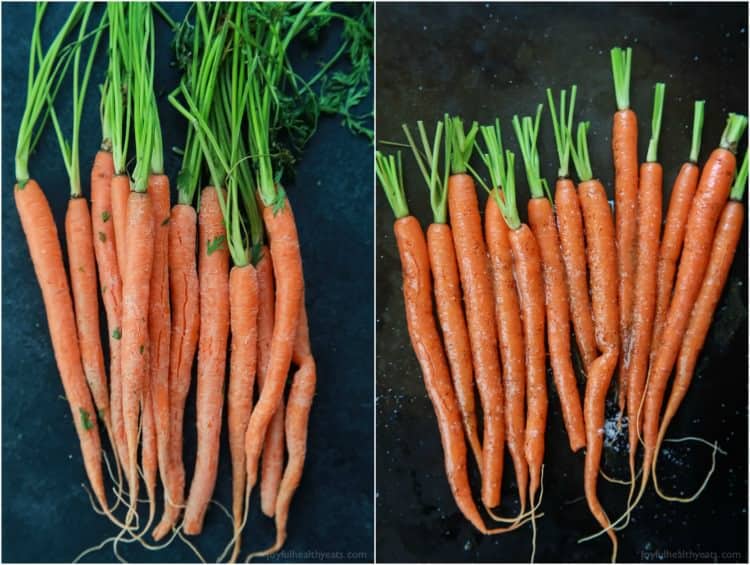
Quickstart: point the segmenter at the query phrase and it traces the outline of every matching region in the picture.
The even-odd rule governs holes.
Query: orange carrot
[[[163,538],[176,522],[184,501],[185,475],[183,460],[183,424],[185,403],[190,386],[193,361],[198,341],[200,321],[199,302],[199,284],[195,258],[197,216],[193,206],[180,203],[172,207],[169,224],[169,276],[172,310],[170,352],[169,399],[170,424],[169,431],[169,473],[171,477],[166,486],[164,516],[152,535],[157,540]]]
[[[612,146],[613,160],[615,172],[615,209],[618,279],[619,324],[620,346],[623,351],[627,351],[626,345],[630,338],[636,257],[638,172],[637,140],[638,128],[636,115],[630,108],[629,88],[630,84],[632,48],[623,49],[615,47],[611,51],[611,60],[617,106],[617,112],[613,115]],[[621,413],[625,411],[628,385],[625,367],[626,355],[620,357],[617,399]]]
[[[745,213],[742,200],[746,185],[748,169],[748,156],[746,151],[742,166],[730,194],[730,199],[725,206],[719,218],[711,249],[705,276],[691,313],[678,356],[675,377],[656,441],[655,454],[658,455],[667,430],[690,386],[700,352],[707,336],[713,316],[722,294],[742,232]],[[659,491],[656,470],[657,457],[655,456],[651,472],[653,476],[655,486]],[[666,496],[667,500],[682,500]]]
[[[590,278],[592,306],[598,349],[603,353],[587,367],[587,379],[583,409],[587,441],[586,446],[584,478],[585,495],[591,512],[602,527],[606,529],[612,543],[612,561],[617,557],[617,538],[597,496],[597,487],[603,442],[603,432],[606,395],[616,366],[619,353],[617,277],[617,260],[614,224],[604,188],[600,181],[593,178],[586,139],[588,123],[580,123],[578,130],[578,148],[571,147],[573,160],[580,179],[578,189],[587,244],[587,255]]]
[[[547,92],[560,165],[555,188],[555,206],[562,258],[565,268],[565,277],[570,305],[569,317],[573,325],[576,342],[585,368],[598,356],[588,286],[585,244],[582,215],[575,185],[571,179],[569,166],[570,154],[568,138],[572,128],[577,87],[573,84],[570,95],[570,102],[566,105],[567,91],[561,90],[558,116],[551,90]]]
[[[223,392],[229,324],[229,254],[226,243],[226,233],[216,188],[208,186],[202,190],[199,217],[199,276],[201,321],[199,340],[196,413],[198,436],[195,470],[185,510],[184,530],[187,535],[196,535],[201,532],[206,510],[214,489],[218,465],[219,443],[224,397]]]
[[[111,194],[112,220],[114,228],[116,249],[118,264],[121,270],[120,275],[123,280],[126,273],[122,272],[126,264],[126,242],[127,220],[128,202],[130,191],[130,179],[126,173],[118,173],[113,176],[111,184]]]
[[[466,172],[478,127],[476,122],[465,136],[461,119],[445,117],[446,143],[450,143],[451,169],[447,190],[448,208],[464,298],[476,382],[483,411],[482,488],[482,502],[488,509],[500,505],[504,452],[504,413],[500,363],[498,354],[493,292],[474,181]]]
[[[692,201],[697,187],[700,170],[697,164],[700,148],[701,136],[704,117],[704,101],[695,101],[692,142],[689,160],[683,164],[673,185],[660,246],[657,273],[657,291],[656,310],[651,348],[651,358],[658,347],[661,331],[672,294],[673,283],[679,257],[682,247],[686,223]]]

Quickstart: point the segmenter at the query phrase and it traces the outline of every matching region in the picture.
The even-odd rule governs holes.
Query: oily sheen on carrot
[[[550,201],[546,198],[530,198],[528,205],[529,225],[538,245],[542,265],[547,321],[547,338],[549,346],[550,361],[556,386],[560,400],[564,424],[567,432],[571,450],[575,452],[585,446],[586,440],[580,397],[570,351],[570,330],[569,303],[565,277],[565,272],[553,210]]]
[[[230,272],[229,283],[229,294],[231,341],[230,368],[227,401],[228,430],[231,461],[232,465],[232,512],[234,521],[235,535],[239,533],[239,527],[243,519],[244,494],[245,490],[245,459],[244,444],[245,434],[251,411],[257,359],[258,282],[255,268],[250,264],[242,266],[234,266]],[[235,554],[240,550],[240,536],[236,535],[235,544]]]
[[[672,294],[674,279],[685,233],[685,226],[698,182],[700,170],[697,164],[690,162],[683,164],[675,180],[670,197],[659,253],[657,272],[657,293],[655,317],[651,350],[651,358],[657,349],[662,329]]]
[[[201,532],[206,510],[214,490],[216,480],[220,447],[219,443],[224,400],[224,383],[229,327],[229,252],[225,241],[226,233],[216,187],[205,187],[201,194],[199,217],[199,245],[198,258],[201,320],[199,333],[196,407],[197,451],[195,469],[185,510],[184,530],[187,535],[196,535]]]
[[[463,310],[460,283],[451,227],[446,224],[433,223],[427,229],[427,244],[434,285],[436,307],[446,352],[465,431],[471,448],[480,468],[482,468],[482,450],[478,430],[475,404],[473,374],[470,341]]]
[[[115,242],[118,265],[120,269],[120,275],[123,280],[125,275],[123,271],[126,266],[126,242],[128,203],[130,191],[130,180],[128,174],[122,173],[113,175],[111,183],[111,197],[112,219],[115,235]]]
[[[632,323],[632,338],[630,342],[630,351],[624,354],[628,359],[628,397],[627,401],[629,448],[630,472],[634,473],[635,456],[638,445],[638,434],[641,418],[641,404],[647,375],[656,303],[657,268],[662,211],[662,166],[654,161],[641,164],[638,197],[638,218],[637,256]]]
[[[526,372],[524,338],[518,294],[513,273],[512,255],[508,233],[508,228],[493,193],[487,199],[485,211],[485,234],[492,271],[497,328],[501,355],[504,390],[504,406],[506,437],[508,448],[513,462],[522,514],[526,504],[528,481],[528,465],[524,451],[525,430],[526,418],[525,414]]]
[[[96,267],[94,255],[91,218],[86,200],[82,197],[72,197],[69,201],[65,221],[66,238],[70,271],[71,287],[74,301],[79,343],[83,368],[98,414],[106,429],[110,430],[109,396],[99,326],[99,310]]]
[[[556,215],[570,303],[570,317],[572,321],[577,346],[585,367],[589,366],[598,355],[598,351],[596,342],[587,275],[586,252],[582,214],[578,194],[571,178],[560,178],[556,181],[555,198]]]
[[[117,454],[121,462],[126,462],[127,448],[122,413],[121,341],[122,321],[122,285],[115,247],[114,225],[112,219],[111,184],[114,173],[114,166],[111,151],[99,150],[95,156],[91,174],[91,216],[93,244],[103,302],[106,314],[110,364],[109,368],[110,416],[113,438]]]
[[[593,317],[596,331],[597,347],[602,353],[587,369],[588,374],[584,399],[584,417],[587,437],[584,474],[585,496],[591,512],[602,527],[606,528],[611,524],[597,496],[597,483],[603,443],[603,431],[605,411],[605,399],[617,362],[619,350],[617,279],[617,257],[615,239],[615,230],[606,194],[602,185],[597,179],[580,182],[578,189],[584,223],[590,279]],[[615,556],[617,544],[615,533],[610,528],[607,533],[612,541]]]
[[[261,505],[262,512],[269,517],[273,517],[275,513],[276,501],[283,470],[285,453],[284,438],[284,402],[283,397],[268,427],[262,453],[260,489]],[[256,267],[258,282],[258,332],[257,373],[259,390],[262,390],[268,366],[274,319],[274,286],[272,258],[268,246],[262,246],[260,259]]]
[[[103,509],[108,509],[101,464],[101,448],[95,409],[82,367],[73,307],[56,226],[49,204],[37,182],[30,178],[21,189],[17,184],[14,188],[14,198],[44,302],[47,321],[56,362],[80,444],[86,473],[97,500]]]
[[[169,396],[170,425],[169,434],[169,468],[170,480],[165,486],[165,508],[163,518],[152,534],[157,541],[169,533],[177,520],[184,501],[185,481],[185,470],[183,460],[183,427],[185,403],[190,386],[193,362],[198,340],[200,322],[199,301],[199,284],[196,265],[196,237],[197,217],[195,209],[190,205],[178,204],[173,207],[170,215],[168,249],[170,293],[172,307],[170,350]]]
[[[728,195],[736,165],[735,155],[727,149],[717,148],[712,152],[704,166],[688,217],[685,233],[683,249],[678,269],[673,295],[661,335],[660,343],[650,368],[644,407],[644,469],[649,469],[653,461],[663,398],[667,382],[677,358],[695,301],[700,290],[707,267],[715,228]],[[645,488],[650,474],[644,470],[641,489]]]
[[[615,173],[615,203],[616,245],[618,276],[619,329],[621,347],[629,340],[635,275],[637,226],[638,160],[637,154],[638,146],[638,127],[636,114],[630,109],[616,111],[613,117],[612,148]],[[627,374],[622,356],[619,363],[618,402],[621,412],[625,409],[627,385]]]
[[[154,234],[154,250],[149,299],[149,336],[150,388],[158,467],[162,483],[166,491],[170,491],[169,455],[170,400],[169,389],[169,379],[171,324],[171,317],[169,295],[169,267],[168,263],[169,243],[170,191],[169,181],[166,175],[150,175],[148,182],[148,190],[151,196]]]
[[[143,401],[144,385],[147,379],[148,366],[144,360],[144,354],[149,344],[148,329],[149,296],[153,254],[153,221],[151,200],[148,192],[132,192],[128,198],[126,240],[127,257],[128,263],[124,271],[123,284],[122,372],[123,376],[123,415],[128,451],[128,457],[125,464],[128,468],[128,476],[131,480],[130,485],[130,501],[133,511],[137,502],[138,487],[137,456],[141,411]]]
[[[494,315],[494,300],[474,180],[467,174],[453,174],[448,179],[448,208],[464,298],[476,382],[484,415],[482,461],[482,501],[486,507],[493,508],[500,503],[501,485],[503,468],[504,434],[503,394]]]
[[[276,284],[276,288],[274,325],[266,377],[263,388],[249,422],[245,439],[245,449],[247,461],[247,496],[256,483],[260,456],[268,426],[282,400],[287,375],[291,362],[293,347],[298,325],[303,291],[303,277],[298,235],[290,202],[285,199],[282,206],[278,209],[274,206],[264,206],[262,212],[264,222],[269,240]]]

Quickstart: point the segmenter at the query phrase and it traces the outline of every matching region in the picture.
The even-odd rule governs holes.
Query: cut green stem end
[[[444,123],[438,122],[431,145],[422,120],[417,123],[422,148],[421,152],[415,142],[407,125],[403,123],[402,127],[430,193],[430,200],[435,223],[443,224],[447,223],[447,184],[449,163],[448,146],[446,143],[446,151],[444,155],[443,176],[440,175],[440,152]]]
[[[385,155],[378,151],[376,154],[376,173],[386,196],[397,220],[409,215],[409,210],[404,191],[402,167],[401,153],[399,152],[395,155]]]
[[[748,120],[746,116],[739,114],[730,113],[727,122],[727,124],[721,138],[720,147],[728,150],[735,154],[737,150],[737,145],[747,126]]]
[[[652,163],[658,161],[658,145],[662,120],[665,89],[665,83],[658,83],[655,85],[654,98],[654,103],[652,117],[652,134],[649,142],[646,161]]]
[[[547,88],[547,95],[553,127],[555,140],[559,161],[558,178],[566,178],[570,176],[570,145],[568,140],[572,130],[575,101],[577,90],[577,85],[572,85],[570,93],[570,99],[566,107],[566,100],[567,94],[566,90],[561,90],[559,100],[560,109],[558,118],[557,111],[551,89]]]
[[[632,48],[623,49],[616,47],[611,50],[611,61],[617,108],[619,111],[628,109],[630,107],[629,94],[630,79],[631,73]]]
[[[544,185],[545,181],[541,178],[540,169],[540,160],[537,145],[538,133],[543,105],[539,103],[534,119],[530,116],[524,116],[521,120],[517,115],[513,117],[512,122],[521,151],[528,183],[532,198],[543,198],[545,195]]]
[[[577,135],[577,144],[574,146],[572,136],[570,140],[571,148],[571,154],[575,168],[581,182],[592,180],[593,176],[589,153],[587,143],[587,132],[589,128],[589,122],[582,122],[578,124]]]
[[[742,164],[737,174],[730,193],[730,199],[737,201],[741,201],[744,195],[747,183],[748,171],[748,151],[746,150]]]
[[[485,154],[478,148],[479,154],[486,166],[488,170],[492,186],[492,188],[504,188],[507,184],[507,171],[501,133],[500,122],[497,118],[493,126],[482,126],[480,129],[487,151]]]
[[[467,133],[465,133],[463,122],[459,117],[451,117],[445,114],[445,128],[446,142],[450,144],[451,168],[451,174],[459,174],[466,173],[468,169],[468,164],[472,154],[474,146],[474,142],[479,129],[478,122],[473,122],[471,127]]]
[[[704,120],[705,102],[704,100],[697,100],[694,105],[694,112],[692,136],[691,148],[690,150],[689,161],[696,164],[698,161],[700,151],[702,134]]]

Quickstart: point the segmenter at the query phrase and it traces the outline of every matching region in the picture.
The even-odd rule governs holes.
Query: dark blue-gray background
[[[366,139],[353,137],[334,117],[324,117],[296,167],[297,179],[286,187],[294,208],[301,239],[312,345],[318,365],[318,389],[311,415],[308,452],[304,475],[293,502],[282,561],[354,560],[371,562],[373,549],[372,286],[372,146]],[[12,196],[16,135],[25,100],[28,48],[34,17],[33,4],[2,4],[2,116],[3,120],[2,269],[3,280],[2,407],[2,559],[15,562],[71,561],[80,551],[116,533],[115,527],[92,510],[81,484],[86,479],[76,436],[55,364],[42,302]],[[165,168],[173,186],[181,159],[169,149],[184,144],[185,123],[166,101],[166,93],[177,85],[178,73],[171,66],[170,31],[158,16],[156,81],[165,150]],[[30,172],[45,190],[62,236],[69,186],[54,134],[49,126],[30,162]],[[91,162],[101,140],[96,85],[102,81],[105,63],[102,50],[92,77],[81,133],[81,169],[86,196]],[[209,561],[215,559],[231,536],[231,523],[213,504],[208,511],[202,536],[193,540]],[[261,549],[274,541],[273,522],[261,515],[256,493],[244,537],[244,549]],[[120,546],[121,553],[130,561],[195,561],[194,555],[178,540],[162,552],[147,552],[133,544]],[[311,71],[318,61],[336,51],[341,26],[335,23],[311,51],[297,54],[302,73]],[[215,498],[230,506],[231,480],[227,439],[224,431]],[[190,480],[194,459],[195,441],[193,392],[187,402],[185,459]],[[71,5],[49,5],[43,28],[45,42],[56,32]],[[70,128],[70,94],[64,89],[57,105],[63,128]],[[181,17],[187,8],[179,4],[164,4],[172,17]],[[111,545],[87,559],[112,561]]]
[[[667,82],[659,157],[664,167],[664,192],[667,197],[679,167],[688,157],[693,100],[706,99],[706,117],[700,163],[718,143],[728,111],[747,113],[747,4],[646,3],[480,3],[378,3],[377,8],[377,139],[402,141],[401,123],[424,119],[430,126],[447,111],[484,124],[500,117],[505,144],[515,152],[520,216],[526,218],[527,185],[510,121],[514,113],[531,114],[539,103],[545,104],[540,133],[541,174],[551,182],[556,178],[557,158],[544,89],[578,85],[577,119],[591,120],[589,139],[593,170],[612,194],[611,126],[615,103],[608,50],[615,45],[633,46],[631,102],[639,117],[639,158],[644,159],[649,136],[654,82]],[[398,255],[392,232],[393,215],[378,187],[376,221],[377,255],[377,556],[379,561],[526,562],[530,558],[531,527],[500,536],[480,536],[457,511],[446,480],[437,427],[406,332]],[[716,472],[702,496],[692,504],[665,503],[650,488],[633,514],[629,527],[620,533],[619,561],[714,561],[747,561],[747,226],[689,393],[668,432],[669,437],[698,435],[719,443],[729,454],[718,458]],[[550,562],[602,561],[609,559],[610,545],[606,536],[582,545],[575,540],[599,529],[583,498],[583,453],[571,454],[562,423],[557,395],[550,376],[542,518],[538,520],[536,560]],[[690,494],[699,486],[710,465],[710,448],[696,444],[666,444],[659,468],[663,488],[671,494]],[[404,158],[407,197],[412,211],[426,228],[431,218],[426,188],[407,148]],[[601,502],[612,519],[624,510],[628,488],[598,480]],[[604,450],[603,470],[619,478],[627,476],[627,456],[621,439]],[[511,461],[506,457],[502,514],[513,515],[517,499]],[[478,502],[478,481],[474,481],[474,497]]]

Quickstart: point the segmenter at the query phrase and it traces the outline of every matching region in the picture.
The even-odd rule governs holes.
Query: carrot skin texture
[[[192,368],[198,341],[200,323],[199,286],[195,254],[196,244],[197,214],[192,206],[177,204],[172,209],[169,225],[168,247],[170,294],[172,307],[170,353],[169,393],[170,400],[169,461],[170,478],[165,495],[165,509],[162,519],[153,534],[155,540],[159,540],[169,533],[179,517],[185,494],[185,470],[183,460],[183,427],[185,403],[190,388]]]
[[[303,292],[303,277],[299,241],[293,214],[289,201],[285,200],[282,208],[275,211],[273,206],[264,206],[262,212],[264,223],[268,234],[276,284],[276,293],[274,311],[274,325],[266,377],[262,391],[250,419],[245,439],[245,447],[247,462],[247,479],[248,493],[257,482],[259,460],[268,426],[282,400],[287,375],[291,362],[294,342],[296,335]]]
[[[86,200],[81,198],[70,198],[66,215],[65,226],[71,284],[74,302],[79,343],[83,368],[98,414],[106,429],[110,430],[109,395],[99,327],[99,311],[96,268],[94,255],[91,218]]]
[[[121,341],[122,317],[122,282],[117,261],[114,226],[112,218],[111,184],[114,173],[114,166],[111,152],[100,150],[95,156],[91,174],[91,217],[94,252],[98,270],[101,292],[107,320],[110,366],[109,370],[110,418],[115,450],[121,462],[126,462],[127,448],[122,413]]]
[[[613,117],[612,142],[613,160],[615,172],[615,202],[616,248],[619,279],[618,294],[620,329],[620,348],[624,348],[629,339],[632,312],[633,290],[635,275],[637,224],[637,200],[639,173],[637,152],[638,148],[638,125],[636,115],[630,108],[616,112]],[[625,409],[627,385],[626,359],[624,354],[619,363],[617,399],[621,413]]]
[[[256,372],[257,349],[258,282],[255,268],[251,264],[240,267],[236,266],[231,269],[229,281],[231,344],[230,371],[227,401],[228,430],[232,468],[232,505],[235,528],[242,522],[245,486],[245,458],[244,445],[245,433],[252,409],[253,391]],[[239,551],[239,537],[236,546]]]
[[[574,182],[568,178],[561,178],[556,181],[555,200],[557,215],[557,221],[570,303],[570,316],[573,325],[577,346],[585,367],[589,366],[598,355],[592,314],[587,275],[586,255],[583,222],[579,199]]]
[[[184,519],[184,532],[190,536],[201,533],[206,510],[214,490],[217,474],[220,445],[220,436],[224,399],[224,384],[229,327],[229,253],[225,240],[217,245],[217,238],[226,238],[222,212],[218,200],[217,188],[207,187],[202,190],[199,217],[199,248],[198,259],[201,319],[199,332],[196,411],[197,441],[197,451],[195,468],[186,505]],[[209,244],[213,246],[209,255]]]
[[[475,186],[472,178],[464,173],[449,176],[448,187],[448,208],[464,298],[475,376],[484,418],[483,433],[481,497],[485,507],[492,508],[500,504],[504,445],[504,422],[503,395],[494,310],[494,299]]]
[[[658,343],[672,294],[674,279],[685,233],[685,226],[698,182],[700,170],[696,164],[688,162],[682,166],[675,180],[669,202],[659,254],[659,258],[657,270],[657,295],[656,310],[651,351],[651,359],[658,347]]]
[[[107,508],[106,497],[101,462],[101,451],[97,417],[82,367],[72,300],[65,271],[61,246],[59,242],[57,228],[48,202],[37,182],[30,178],[23,188],[14,187],[14,198],[44,302],[47,321],[54,353],[66,397],[70,406],[72,417],[80,443],[85,470],[95,496],[102,507]],[[89,430],[84,423],[84,413],[88,415]]]
[[[587,440],[584,475],[585,494],[590,510],[602,528],[608,527],[610,522],[598,499],[596,490],[603,444],[603,432],[606,396],[616,366],[619,353],[619,322],[617,285],[613,284],[618,275],[615,229],[604,187],[597,179],[579,183],[578,191],[583,215],[586,239],[588,245],[587,256],[590,276],[592,307],[597,347],[602,353],[587,369],[588,375],[584,397],[584,416]],[[612,542],[616,546],[616,535],[612,529],[607,532]]]
[[[468,477],[466,447],[459,408],[449,373],[449,369],[433,314],[429,258],[425,238],[418,221],[411,215],[398,220],[393,224],[402,266],[403,288],[407,326],[412,346],[421,367],[424,383],[436,414],[444,456],[446,473],[454,499],[459,509],[474,526],[482,532],[486,528],[472,498]]]
[[[285,451],[284,416],[284,403],[283,397],[268,427],[262,453],[260,491],[262,513],[269,517],[273,517],[275,513],[277,495],[283,472]],[[258,367],[257,372],[259,391],[263,387],[270,355],[270,348],[273,331],[274,315],[274,286],[272,258],[266,245],[261,250],[261,258],[256,267],[258,282]]]
[[[131,192],[128,201],[126,238],[127,256],[131,259],[124,272],[123,285],[123,321],[122,338],[123,414],[128,452],[128,458],[126,464],[129,468],[131,502],[134,507],[138,491],[137,455],[141,412],[141,407],[144,400],[144,386],[147,380],[148,364],[144,362],[149,344],[148,325],[150,281],[153,257],[153,228],[151,199],[148,193]]]
[[[493,195],[489,195],[485,210],[485,234],[488,252],[492,268],[496,318],[502,365],[506,440],[513,464],[519,491],[520,506],[523,510],[526,504],[528,481],[528,465],[524,451],[526,417],[525,413],[526,375],[524,338],[519,301],[513,270],[513,264],[507,225]]]
[[[523,224],[517,229],[509,231],[510,244],[513,255],[513,267],[517,286],[524,332],[526,375],[526,393],[527,413],[524,448],[530,476],[529,491],[532,502],[540,484],[544,453],[544,436],[548,407],[546,380],[545,325],[544,288],[540,252],[535,238],[527,225]]]
[[[112,219],[114,230],[117,261],[120,271],[121,278],[124,279],[125,275],[124,270],[126,266],[126,252],[128,200],[130,192],[130,180],[128,174],[117,174],[113,176],[111,183],[111,195]]]
[[[169,239],[170,193],[169,181],[166,175],[150,175],[147,188],[151,194],[154,236],[154,252],[150,288],[149,327],[150,390],[159,474],[166,491],[170,491],[169,456],[170,401],[169,388],[171,317],[169,297]]]
[[[660,427],[657,442],[657,449],[661,444],[668,428],[688,390],[692,380],[699,355],[709,331],[712,319],[725,286],[742,232],[745,212],[742,203],[732,200],[726,204],[719,220],[712,247],[706,274],[691,314],[677,361],[675,378]]]
[[[628,392],[627,407],[631,470],[634,470],[635,455],[638,445],[638,431],[640,427],[640,411],[647,373],[656,305],[657,267],[659,252],[659,240],[662,212],[663,169],[659,163],[643,163],[641,167],[638,198],[638,230],[636,276],[635,280],[631,339],[629,345],[630,351],[624,354],[628,361]]]
[[[653,459],[663,398],[667,382],[678,354],[690,316],[707,268],[715,229],[722,210],[727,200],[736,164],[734,153],[722,148],[717,148],[712,153],[704,166],[688,217],[683,247],[673,294],[664,324],[658,349],[650,367],[644,407],[644,469],[649,469]],[[650,473],[643,472],[642,487],[647,484]]]
[[[446,224],[433,223],[427,229],[427,243],[434,284],[436,307],[444,344],[464,427],[468,440],[478,464],[482,469],[482,452],[478,429],[475,404],[473,374],[469,336],[463,312],[460,283],[451,227]]]
[[[544,284],[544,301],[546,305],[547,330],[550,358],[556,388],[560,399],[563,418],[571,449],[574,453],[586,445],[586,439],[581,402],[571,356],[569,306],[564,267],[558,235],[551,203],[545,198],[532,198],[528,205],[529,226],[537,242],[541,259]]]

